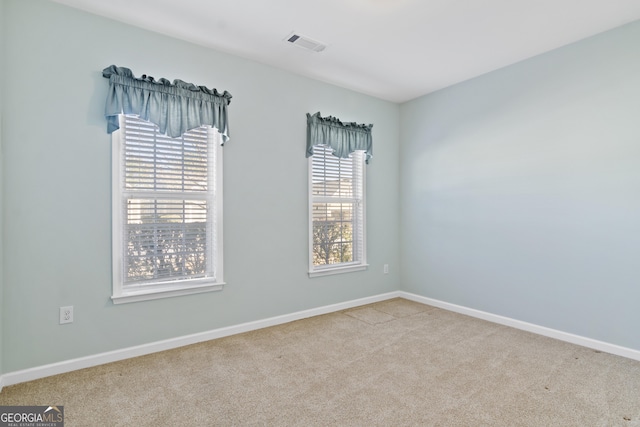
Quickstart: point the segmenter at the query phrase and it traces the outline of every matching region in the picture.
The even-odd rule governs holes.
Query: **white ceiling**
[[[640,19],[640,0],[327,0],[321,1],[295,0],[53,0],[64,4],[175,37],[391,101],[402,102],[610,29]],[[323,52],[316,53],[304,50],[283,41],[293,31],[329,45]]]

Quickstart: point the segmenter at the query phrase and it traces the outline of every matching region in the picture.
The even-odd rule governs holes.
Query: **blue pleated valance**
[[[135,77],[130,69],[113,65],[103,70],[103,77],[109,78],[109,90],[106,101],[105,114],[108,122],[107,131],[111,133],[119,128],[119,114],[134,114],[145,120],[155,124],[160,128],[160,132],[172,137],[179,137],[185,132],[203,125],[208,125],[216,128],[222,135],[224,143],[229,137],[227,108],[232,97],[226,90],[221,94],[215,89],[209,89],[203,86],[199,86],[176,79],[172,83],[168,80],[163,78],[156,80],[149,76]]]
[[[330,116],[323,118],[319,112],[312,115],[307,113],[307,144],[306,157],[313,156],[313,147],[316,145],[326,145],[332,147],[333,151],[332,154],[341,158],[346,158],[351,153],[357,150],[361,150],[365,151],[366,159],[367,164],[372,157],[372,138],[371,134],[372,124],[367,125],[350,122],[343,123],[339,119]]]

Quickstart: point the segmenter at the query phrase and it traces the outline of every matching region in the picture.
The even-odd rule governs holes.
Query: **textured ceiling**
[[[57,2],[144,28],[267,64],[299,74],[395,102],[402,102],[633,21],[640,19],[640,0],[326,0],[322,2],[302,0],[53,0]],[[293,31],[327,44],[327,48],[319,53],[307,51],[282,41]]]

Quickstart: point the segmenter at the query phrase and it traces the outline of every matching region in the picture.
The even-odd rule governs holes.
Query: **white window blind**
[[[157,126],[134,116],[123,116],[120,125],[118,199],[114,198],[114,205],[119,205],[120,212],[113,212],[121,218],[118,225],[114,224],[114,233],[121,233],[114,241],[114,256],[120,256],[120,271],[113,271],[119,278],[119,286],[114,286],[114,296],[132,294],[172,291],[218,281],[218,238],[219,223],[216,175],[217,132],[213,129],[205,127],[194,129],[177,138],[173,138],[160,134]]]
[[[339,158],[333,155],[331,147],[321,145],[317,145],[311,158],[310,197],[310,273],[342,268],[365,265],[364,184],[364,156],[362,151],[356,151],[347,158]]]

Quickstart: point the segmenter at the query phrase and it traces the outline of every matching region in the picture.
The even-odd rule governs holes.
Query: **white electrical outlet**
[[[59,318],[59,323],[61,324],[72,323],[73,321],[73,306],[68,306],[64,307],[60,307]]]
[[[384,264],[383,269],[384,274],[388,274],[389,272],[389,266],[388,264]]]

